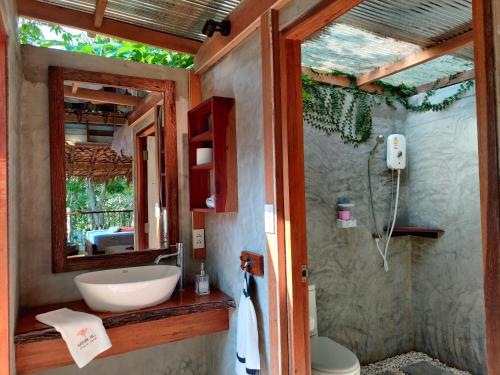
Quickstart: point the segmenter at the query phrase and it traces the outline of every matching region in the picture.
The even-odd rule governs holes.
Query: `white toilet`
[[[311,348],[312,375],[360,375],[360,364],[358,359],[355,354],[345,347],[326,337],[322,337],[318,336],[317,327],[316,296],[314,285],[309,285],[309,308],[310,326]]]

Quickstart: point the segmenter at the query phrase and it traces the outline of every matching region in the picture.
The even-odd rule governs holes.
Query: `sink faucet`
[[[165,259],[173,257],[177,257],[177,261],[176,263],[180,268],[179,288],[181,291],[183,288],[184,264],[184,254],[183,243],[176,243],[178,244],[168,246],[167,249],[171,247],[175,247],[177,251],[174,253],[168,254],[164,254],[160,255],[155,259],[154,264],[158,265],[162,259]]]

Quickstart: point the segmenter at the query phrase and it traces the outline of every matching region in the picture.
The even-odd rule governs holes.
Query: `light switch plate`
[[[275,224],[274,205],[272,204],[266,204],[265,207],[265,232],[268,233],[275,233]]]
[[[193,239],[192,237],[193,245],[193,249],[200,249],[205,248],[204,229],[193,229],[192,233]]]

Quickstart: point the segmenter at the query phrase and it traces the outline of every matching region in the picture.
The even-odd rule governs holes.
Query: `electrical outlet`
[[[192,233],[193,249],[200,249],[205,248],[204,229],[193,229]]]
[[[265,232],[271,234],[275,233],[275,224],[274,205],[272,204],[266,204],[265,207],[265,213],[264,217],[265,221]]]

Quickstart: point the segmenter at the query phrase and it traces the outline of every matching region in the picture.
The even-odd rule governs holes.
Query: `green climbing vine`
[[[394,86],[382,81],[375,82],[378,88],[377,92],[370,93],[357,88],[355,84],[355,76],[339,71],[333,71],[326,74],[333,76],[342,76],[350,79],[352,83],[351,87],[339,87],[320,83],[306,75],[302,75],[304,117],[305,121],[311,126],[329,135],[337,133],[345,144],[351,144],[356,147],[370,138],[373,126],[372,111],[375,105],[379,106],[384,104],[396,110],[398,104],[413,112],[442,111],[448,108],[474,87],[474,80],[462,82],[455,94],[445,98],[438,103],[432,103],[430,98],[434,96],[438,89],[437,85],[439,81],[435,82],[432,88],[428,90],[420,104],[412,104],[409,98],[417,94],[417,88],[405,85]],[[449,82],[459,75],[455,74],[448,77]]]

